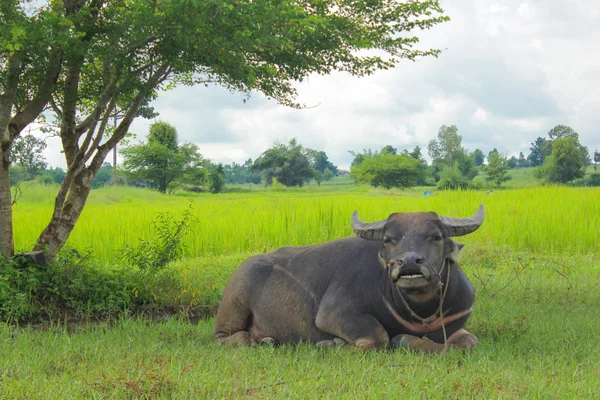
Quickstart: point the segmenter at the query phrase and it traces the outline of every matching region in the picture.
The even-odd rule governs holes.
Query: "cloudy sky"
[[[452,21],[434,27],[431,31],[419,33],[422,48],[444,48],[440,57],[400,63],[395,70],[378,72],[372,77],[356,78],[343,73],[326,76],[314,76],[298,86],[301,102],[318,107],[301,110],[287,108],[256,94],[245,104],[242,96],[217,87],[183,87],[161,93],[153,105],[160,114],[159,119],[177,127],[180,140],[198,143],[203,155],[217,162],[230,163],[257,157],[277,140],[285,142],[294,137],[305,146],[326,152],[333,163],[347,169],[352,159],[348,150],[377,149],[389,144],[400,149],[411,149],[418,145],[425,149],[442,124],[457,125],[466,149],[480,148],[486,153],[493,148],[510,155],[528,154],[531,142],[557,124],[567,124],[579,132],[581,142],[593,152],[600,144],[600,3],[595,0],[494,1],[478,0],[441,0],[442,5]],[[56,143],[51,143],[46,155],[52,165],[65,165]],[[139,119],[130,129],[143,139],[152,121]]]

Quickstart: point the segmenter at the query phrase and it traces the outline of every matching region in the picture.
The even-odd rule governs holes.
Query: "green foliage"
[[[548,183],[566,183],[578,178],[584,177],[585,169],[580,148],[577,139],[572,136],[567,136],[555,139],[552,144],[553,151],[551,155],[547,157],[544,163],[537,171],[537,177]]]
[[[444,190],[454,190],[468,187],[468,182],[467,180],[460,170],[458,162],[456,162],[452,167],[448,166],[443,167],[439,174],[439,180],[437,184],[437,188]]]
[[[490,153],[487,166],[484,167],[484,171],[486,175],[485,180],[490,183],[495,187],[499,187],[505,182],[511,179],[511,176],[508,175],[508,167],[509,163],[506,159],[506,156],[502,156],[497,152],[493,153]]]
[[[164,122],[159,121],[152,124],[149,130],[148,137],[148,143],[157,143],[161,145],[174,152],[178,152],[178,137],[176,129],[171,124]]]
[[[597,169],[597,163],[599,163],[600,161],[600,152],[597,150],[596,149],[593,155],[594,169],[595,172]]]
[[[185,210],[181,219],[176,221],[169,212],[159,213],[152,222],[154,229],[153,238],[149,240],[139,239],[138,245],[134,247],[126,244],[121,251],[120,257],[130,265],[138,268],[151,274],[155,274],[161,270],[169,263],[179,259],[182,255],[183,251],[182,241],[190,231],[190,224],[193,219],[192,211],[193,209],[192,204]]]
[[[371,157],[364,157],[361,163],[351,168],[350,175],[359,182],[364,182],[376,187],[381,186],[388,190],[393,187],[404,188],[409,188],[415,185],[420,176],[419,164],[419,160],[403,155],[396,155],[381,151],[382,152]]]
[[[185,183],[198,185],[202,184],[205,177],[204,165],[205,163],[195,144],[189,143],[178,145],[176,129],[163,121],[152,125],[148,137],[148,142],[127,147],[120,152],[124,158],[123,167],[131,179],[129,180],[147,182],[161,193],[166,193],[174,185]]]
[[[302,186],[313,178],[316,172],[312,165],[311,156],[312,150],[305,148],[296,141],[296,139],[291,139],[288,145],[277,143],[271,148],[262,153],[260,157],[255,160],[252,169],[258,172],[262,172],[266,185],[271,185],[274,178],[280,183],[286,186]]]
[[[29,178],[29,174],[25,168],[21,166],[17,165],[13,166],[12,165],[9,167],[10,185],[13,186],[17,185],[22,182],[27,181]]]
[[[432,139],[428,145],[428,151],[433,162],[451,166],[457,160],[466,152],[461,146],[462,138],[458,133],[458,128],[454,125],[449,126],[443,125],[439,128],[437,139]]]
[[[111,181],[113,177],[113,169],[110,163],[105,162],[102,167],[98,171],[95,177],[92,184],[92,188],[96,189],[102,187]]]
[[[323,181],[329,181],[334,178],[334,173],[330,170],[332,169],[327,168],[323,173]]]
[[[252,170],[253,163],[251,157],[242,164],[238,164],[234,162],[230,165],[224,165],[225,182],[229,184],[257,184],[261,183],[262,178],[260,173]]]
[[[323,151],[315,151],[313,158],[313,168],[318,172],[322,174],[326,171],[330,171],[333,175],[337,175],[337,168],[334,164],[329,161],[327,154]]]
[[[17,321],[26,318],[34,318],[39,316],[60,318],[63,313],[95,315],[103,317],[121,312],[126,308],[133,305],[134,289],[137,284],[135,275],[128,271],[108,268],[97,264],[89,255],[83,256],[71,249],[64,249],[50,266],[42,266],[34,264],[22,256],[17,256],[7,261],[0,261],[0,319]]]
[[[551,143],[542,137],[538,137],[531,145],[530,149],[531,151],[527,158],[529,162],[532,167],[541,166],[544,162],[546,157],[550,155],[552,151]]]
[[[396,155],[397,153],[397,149],[390,145],[386,145],[381,149],[381,153]]]
[[[472,157],[473,162],[476,167],[482,166],[485,160],[485,156],[482,150],[478,149],[475,149],[470,155],[471,159]]]
[[[47,145],[45,141],[29,134],[17,138],[12,144],[9,157],[12,163],[25,169],[28,175],[28,180],[34,179],[38,173],[46,168],[47,164],[42,152],[46,149]]]
[[[521,153],[520,151],[519,158],[517,161],[517,167],[520,168],[526,168],[530,166],[529,160],[526,159],[522,151]]]
[[[451,171],[457,165],[463,180],[470,181],[479,173],[475,167],[475,158],[468,155],[467,151],[462,146],[462,138],[458,133],[458,128],[454,125],[450,126],[442,125],[439,130],[437,139],[431,140],[428,145],[428,150],[429,154],[432,159],[432,172],[435,179],[441,179],[441,171],[446,169],[445,177],[453,179],[447,180],[441,185],[444,187],[454,186],[457,182],[458,176]]]
[[[225,184],[225,179],[224,168],[222,164],[215,165],[211,165],[209,168],[207,180],[210,192],[216,194],[222,192],[224,188]]]

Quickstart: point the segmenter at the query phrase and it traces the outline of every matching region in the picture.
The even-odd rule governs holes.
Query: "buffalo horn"
[[[351,226],[355,234],[360,237],[367,240],[383,240],[384,227],[387,220],[383,220],[375,222],[369,223],[362,222],[358,216],[358,211],[354,211],[351,221]]]
[[[442,224],[442,230],[445,236],[450,237],[467,235],[473,232],[479,228],[483,222],[484,218],[484,209],[483,205],[480,205],[476,214],[469,218],[456,218],[441,216],[439,218]]]

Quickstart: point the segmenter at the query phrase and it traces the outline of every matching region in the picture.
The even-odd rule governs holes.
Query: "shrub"
[[[146,240],[140,239],[138,245],[134,247],[127,244],[121,251],[121,259],[125,261],[131,266],[137,267],[141,270],[151,273],[155,273],[164,268],[167,264],[180,258],[183,250],[182,245],[183,238],[189,233],[193,207],[191,203],[184,213],[181,220],[176,220],[168,213],[159,213],[152,223],[156,231],[155,238],[150,240]]]

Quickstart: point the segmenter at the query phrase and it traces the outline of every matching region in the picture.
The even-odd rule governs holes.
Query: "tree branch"
[[[49,55],[49,63],[47,71],[41,83],[38,91],[34,98],[29,102],[23,111],[17,113],[12,119],[9,126],[11,138],[16,137],[23,129],[37,118],[47,105],[51,98],[60,74],[62,66],[62,53],[56,49],[51,49]]]
[[[111,99],[115,93],[116,85],[121,75],[120,70],[114,74],[112,79],[106,86],[103,92],[98,100],[97,104],[93,112],[78,125],[75,130],[76,134],[78,138],[87,130],[89,131],[90,125],[95,125],[99,120],[106,105]],[[86,145],[82,145],[83,151],[86,151],[86,147],[89,142],[89,132],[88,133],[88,137],[86,137]]]
[[[105,111],[101,124],[95,139],[87,152],[84,157],[84,163],[90,159],[94,152],[99,146],[102,139],[107,126],[111,115],[111,111],[115,108],[118,98],[118,92],[115,92],[108,106]]]

